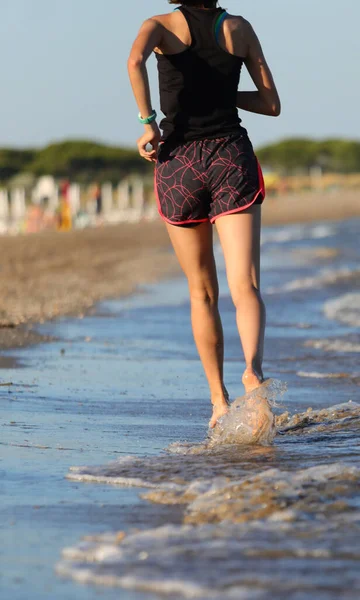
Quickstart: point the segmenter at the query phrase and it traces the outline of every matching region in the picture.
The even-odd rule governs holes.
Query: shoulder
[[[148,23],[154,26],[158,25],[158,26],[167,28],[172,22],[178,18],[178,11],[157,15],[154,16],[147,19],[144,23]]]
[[[234,46],[237,50],[236,54],[239,52],[241,56],[246,57],[251,49],[254,45],[257,39],[256,35],[252,26],[244,17],[240,16],[228,15],[228,17],[224,23],[224,29],[225,39],[231,39]]]
[[[251,37],[253,34],[253,29],[249,21],[244,18],[245,17],[228,14],[228,15],[224,23],[224,28],[230,33],[236,33],[245,37]]]
[[[173,15],[165,14],[160,15],[156,15],[147,19],[142,22],[140,29],[140,33],[150,34],[159,36],[163,35],[165,31],[171,28],[171,22],[170,17]]]

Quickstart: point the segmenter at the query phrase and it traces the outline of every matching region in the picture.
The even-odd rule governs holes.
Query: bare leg
[[[232,298],[236,308],[237,324],[245,358],[246,368],[242,379],[247,393],[260,385],[263,379],[262,365],[266,316],[265,307],[260,294],[260,246],[261,206],[255,205],[243,212],[218,218],[216,224],[224,254],[229,286]]]
[[[223,381],[224,342],[222,326],[218,309],[218,285],[216,269],[213,251],[212,228],[210,223],[202,223],[195,227],[189,228],[167,224],[168,233],[180,264],[187,278],[189,287],[191,307],[191,316],[194,338],[210,388],[211,400],[214,407],[210,427],[214,427],[218,418],[227,412],[228,408],[227,393]]]

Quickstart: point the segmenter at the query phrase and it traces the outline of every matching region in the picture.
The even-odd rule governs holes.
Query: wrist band
[[[155,110],[153,110],[151,115],[146,118],[142,118],[141,113],[139,113],[138,118],[141,124],[145,125],[150,124],[156,120],[157,116],[157,114]]]

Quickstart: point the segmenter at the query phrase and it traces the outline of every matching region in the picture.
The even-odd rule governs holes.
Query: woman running
[[[237,325],[244,354],[246,367],[241,379],[248,393],[263,383],[262,369],[265,323],[265,307],[260,294],[260,242],[261,208],[265,195],[262,173],[246,131],[240,124],[237,108],[264,115],[275,116],[280,115],[280,100],[259,41],[250,23],[240,16],[233,16],[217,6],[216,0],[170,0],[170,4],[182,5],[171,13],[153,17],[144,22],[131,50],[128,65],[130,80],[139,111],[139,119],[146,131],[138,141],[139,154],[145,159],[155,163],[155,185],[159,212],[166,224],[173,247],[188,281],[190,295],[192,327],[195,341],[209,385],[213,412],[209,425],[215,427],[217,420],[228,411],[229,401],[223,378],[224,343],[222,326],[218,308],[218,283],[213,251],[212,223],[216,225],[224,255],[229,288],[236,310]],[[152,105],[146,63],[154,50],[158,63],[161,109],[166,117],[160,122],[161,134]],[[241,68],[244,63],[258,91],[238,92]]]

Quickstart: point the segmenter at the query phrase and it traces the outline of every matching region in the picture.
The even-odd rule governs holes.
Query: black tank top
[[[236,104],[236,98],[243,59],[230,54],[219,46],[216,31],[216,25],[222,14],[226,13],[222,8],[205,10],[200,8],[181,7],[180,10],[187,20],[192,40],[191,46],[184,51],[171,55],[162,55],[157,53],[160,93],[160,105],[165,117],[160,124],[164,140],[187,141],[225,137],[241,130]]]

